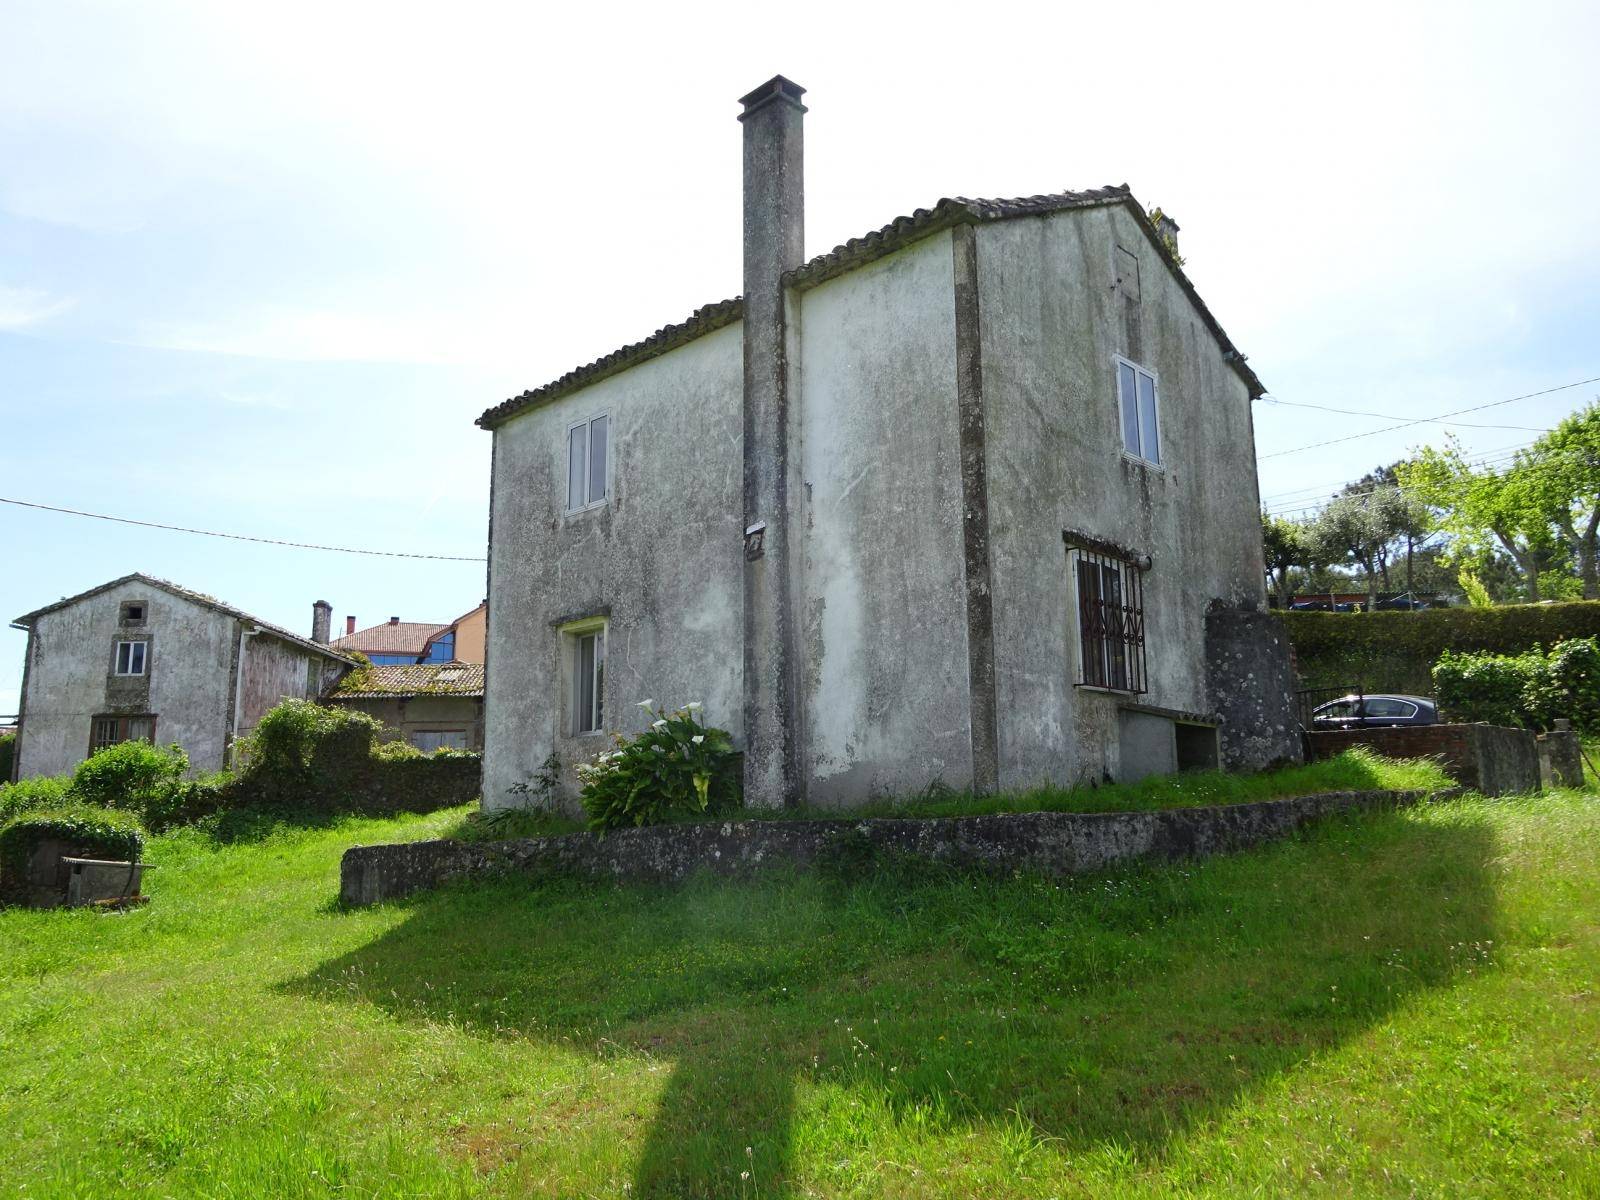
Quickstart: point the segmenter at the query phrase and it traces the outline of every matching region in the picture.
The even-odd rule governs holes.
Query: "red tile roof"
[[[400,621],[396,623],[385,622],[335,640],[330,644],[335,651],[358,651],[364,654],[421,654],[431,638],[450,629],[450,625],[444,624]]]

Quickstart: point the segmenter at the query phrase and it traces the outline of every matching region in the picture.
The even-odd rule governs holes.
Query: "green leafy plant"
[[[653,824],[732,809],[741,803],[739,760],[728,731],[702,725],[697,717],[701,707],[697,702],[668,713],[647,700],[638,705],[655,718],[648,729],[633,739],[615,734],[615,748],[576,768],[581,786],[580,799],[592,829],[599,830]]]
[[[1471,608],[1493,608],[1493,601],[1487,588],[1470,568],[1463,568],[1458,574],[1458,581]]]
[[[69,793],[75,801],[107,808],[125,809],[143,814],[146,810],[169,807],[181,787],[189,766],[187,754],[177,744],[162,748],[141,740],[120,743],[100,750],[79,764],[72,777]]]
[[[21,813],[59,807],[67,802],[70,782],[69,778],[34,777],[0,786],[0,824]]]
[[[1453,719],[1541,729],[1549,727],[1558,718],[1570,718],[1579,730],[1600,730],[1600,641],[1593,637],[1560,641],[1548,653],[1537,649],[1515,655],[1444,652],[1433,669],[1433,686],[1439,703]]]
[[[10,779],[15,759],[17,737],[15,733],[0,734],[0,784]]]
[[[114,861],[137,861],[143,847],[143,831],[137,819],[130,813],[84,805],[68,806],[17,815],[0,828],[0,899],[15,900],[25,896],[27,864],[40,843],[53,840],[62,842],[83,853],[99,855]]]

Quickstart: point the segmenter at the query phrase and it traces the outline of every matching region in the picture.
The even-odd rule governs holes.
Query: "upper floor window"
[[[119,623],[125,625],[139,625],[145,623],[146,605],[143,601],[122,602],[119,612]]]
[[[1157,379],[1154,372],[1116,355],[1118,392],[1124,448],[1126,453],[1154,465],[1161,465]]]
[[[114,673],[119,676],[141,676],[146,674],[147,658],[147,643],[142,641],[119,641],[116,646]]]
[[[608,462],[609,416],[600,415],[569,427],[568,435],[568,486],[567,511],[575,512],[602,504],[608,496]]]

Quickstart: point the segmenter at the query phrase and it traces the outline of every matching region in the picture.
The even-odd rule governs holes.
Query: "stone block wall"
[[[1541,785],[1540,752],[1532,731],[1484,724],[1439,724],[1428,726],[1403,726],[1306,733],[1308,757],[1314,760],[1332,757],[1355,745],[1367,746],[1379,754],[1396,758],[1437,758],[1452,777],[1465,787],[1489,795],[1539,792]]]

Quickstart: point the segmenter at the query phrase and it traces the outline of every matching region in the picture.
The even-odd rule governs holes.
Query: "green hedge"
[[[15,733],[0,734],[0,785],[10,780],[16,751],[17,737]]]
[[[1548,651],[1560,640],[1600,636],[1600,600],[1554,604],[1345,614],[1312,612],[1280,613],[1293,645],[1299,682],[1306,688],[1360,685],[1372,690],[1430,694],[1432,666],[1447,651],[1517,655],[1533,649]]]
[[[1514,655],[1445,652],[1433,670],[1434,694],[1449,719],[1542,729],[1551,728],[1555,719],[1568,718],[1585,733],[1600,730],[1600,643],[1591,637],[1560,642],[1547,654],[1537,649]]]
[[[0,828],[0,900],[11,901],[25,899],[28,890],[26,872],[29,859],[41,842],[54,839],[66,842],[83,853],[99,855],[113,861],[137,861],[143,849],[143,832],[136,818],[128,813],[82,805],[19,814]]]

